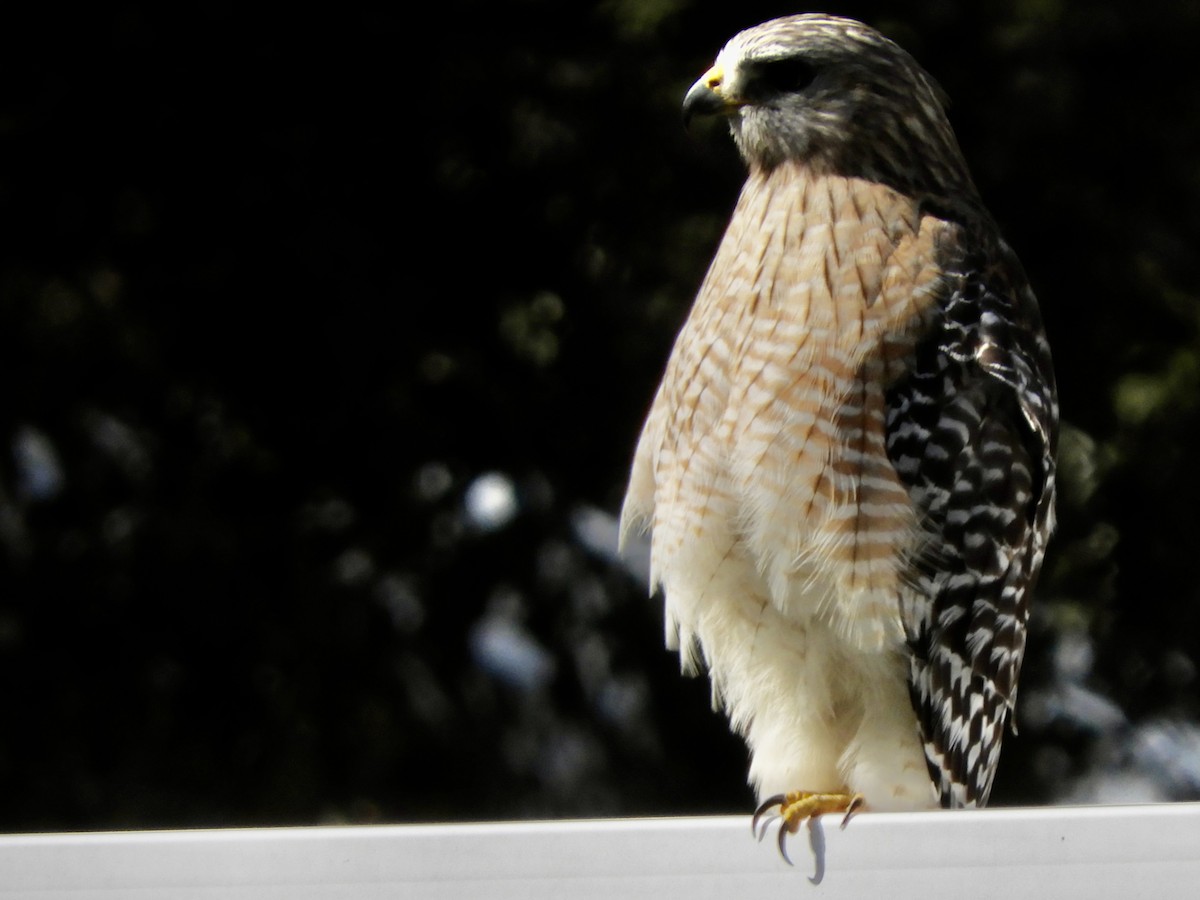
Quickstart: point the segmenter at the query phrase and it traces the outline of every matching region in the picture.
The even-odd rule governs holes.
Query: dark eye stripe
[[[806,60],[797,56],[793,56],[757,62],[753,66],[753,82],[762,90],[781,93],[799,92],[812,83],[817,73],[816,68]]]

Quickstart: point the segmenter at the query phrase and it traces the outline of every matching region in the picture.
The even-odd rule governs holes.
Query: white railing
[[[832,817],[813,836],[803,829],[788,842],[794,869],[779,858],[772,836],[758,844],[751,838],[748,817],[645,819],[523,823],[28,835],[0,836],[0,898],[96,898],[232,898],[472,898],[616,898],[765,900],[769,898],[950,898],[1026,900],[1033,898],[1163,898],[1200,896],[1200,803],[1149,806],[1022,809],[906,814],[859,814],[843,832]],[[809,883],[823,865],[820,884]]]

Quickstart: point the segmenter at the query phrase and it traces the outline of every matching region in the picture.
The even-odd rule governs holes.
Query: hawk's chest
[[[882,186],[855,179],[813,176],[803,169],[752,174],[671,358],[660,398],[664,426],[656,468],[655,527],[705,529],[707,523],[729,533],[767,579],[774,602],[785,608],[825,602],[832,591],[844,613],[872,623],[862,638],[872,643],[880,638],[879,621],[890,616],[903,549],[910,546],[917,528],[911,502],[886,455],[885,394],[888,383],[903,371],[915,343],[933,315],[940,272],[935,261],[939,220],[919,217],[914,202]],[[824,584],[817,596],[805,586]]]
[[[938,274],[935,241],[938,219],[919,219],[916,203],[884,186],[858,179],[813,175],[803,168],[781,166],[768,174],[752,172],[684,330],[698,338],[692,345],[731,378],[756,379],[773,366],[785,368],[790,377],[808,378],[812,389],[837,391],[849,387],[858,367],[874,356],[889,361],[908,348],[895,343],[921,329],[931,307]]]

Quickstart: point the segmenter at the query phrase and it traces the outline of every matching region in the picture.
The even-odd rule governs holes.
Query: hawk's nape
[[[751,749],[750,779],[761,799],[780,803],[788,831],[808,816],[853,806],[860,795],[869,810],[983,805],[990,791],[1004,729],[1012,717],[1032,589],[1053,524],[1057,406],[1053,372],[1035,298],[1013,253],[997,232],[974,187],[932,79],[898,46],[857,21],[803,14],[769,22],[736,35],[685,97],[685,116],[724,115],[750,172],[735,211],[673,350],[638,444],[622,517],[624,530],[650,530],[653,588],[664,592],[669,643],[678,647],[685,668],[707,665],[715,696]]]

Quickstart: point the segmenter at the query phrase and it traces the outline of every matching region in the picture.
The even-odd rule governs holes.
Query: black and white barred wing
[[[910,687],[932,777],[944,806],[983,806],[989,797],[1005,727],[1013,712],[1025,641],[1030,595],[1053,523],[1054,475],[1057,405],[1053,371],[1036,301],[1013,254],[996,238],[975,252],[954,251],[945,263],[945,288],[939,320],[917,347],[913,370],[888,390],[887,453],[922,514],[925,543],[911,561],[902,607],[911,654]],[[968,243],[960,230],[957,247]]]

